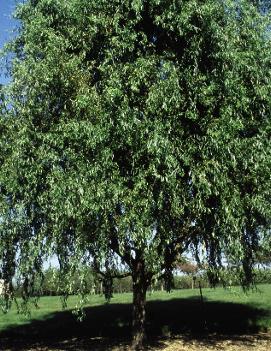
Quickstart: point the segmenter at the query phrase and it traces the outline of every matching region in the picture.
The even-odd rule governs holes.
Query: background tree
[[[0,177],[1,194],[0,265],[1,275],[10,281],[15,273],[22,278],[24,300],[38,288],[34,280],[40,281],[42,262],[53,253],[58,256],[61,272],[72,275],[83,267],[93,265],[111,281],[117,267],[133,276],[133,348],[141,350],[144,334],[146,289],[154,278],[163,277],[170,290],[175,259],[189,249],[199,262],[203,258],[209,266],[209,278],[213,284],[219,281],[220,271],[226,261],[235,262],[241,283],[246,287],[253,279],[252,269],[255,255],[268,237],[270,226],[270,37],[267,30],[268,18],[262,17],[251,1],[183,0],[170,1],[154,0],[93,1],[89,0],[30,0],[17,7],[16,16],[21,22],[19,34],[7,49],[13,53],[11,71],[12,81],[5,94],[9,108],[2,111],[0,123],[1,136]]]
[[[198,273],[200,269],[197,265],[191,262],[186,258],[183,258],[181,261],[176,264],[176,269],[186,274],[190,277],[191,277],[191,288],[194,289],[194,285],[197,273]]]

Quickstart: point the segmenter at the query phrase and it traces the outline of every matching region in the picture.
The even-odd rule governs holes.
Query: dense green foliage
[[[224,263],[229,261],[245,286],[254,278],[251,269],[270,231],[270,170],[271,166],[270,127],[271,83],[269,18],[261,15],[251,1],[211,0],[132,0],[99,0],[30,0],[17,7],[16,17],[21,21],[20,33],[8,49],[13,54],[11,68],[12,82],[3,94],[0,124],[0,184],[1,188],[0,257],[0,275],[9,282],[16,273],[23,285],[23,297],[27,297],[37,285],[32,283],[35,276],[42,284],[41,269],[43,259],[56,254],[63,272],[72,272],[90,264],[101,272],[108,284],[107,297],[110,297],[110,284],[118,266],[126,273],[132,274],[136,299],[143,320],[144,297],[148,286],[161,275],[165,278],[169,289],[175,260],[186,250],[190,250],[196,258],[209,266],[209,276],[213,284],[217,282]]]

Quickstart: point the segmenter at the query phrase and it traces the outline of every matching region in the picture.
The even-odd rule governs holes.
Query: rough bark
[[[142,262],[138,262],[135,271],[133,275],[133,309],[132,332],[132,351],[139,351],[143,349],[143,344],[145,337],[145,315],[146,297],[146,293],[148,286],[148,281],[145,276],[144,271],[144,266]]]

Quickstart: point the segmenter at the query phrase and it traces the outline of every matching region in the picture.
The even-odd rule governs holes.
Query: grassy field
[[[170,293],[160,292],[148,293],[146,310],[147,314],[147,321],[146,325],[148,350],[186,351],[192,351],[200,349],[206,351],[228,349],[239,351],[245,351],[249,348],[253,351],[265,351],[271,349],[271,285],[259,285],[257,291],[251,291],[245,295],[239,287],[226,290],[221,288],[213,289],[203,289],[203,301],[201,300],[199,290],[176,290]],[[102,296],[89,296],[85,309],[85,319],[80,323],[72,312],[76,307],[79,298],[75,296],[69,297],[67,309],[63,310],[61,301],[59,297],[44,297],[39,300],[38,308],[31,308],[31,316],[25,316],[18,313],[14,305],[7,315],[0,312],[0,351],[31,351],[35,350],[48,351],[83,351],[87,350],[98,351],[108,350],[113,351],[128,350],[131,334],[132,294],[116,294],[108,305]],[[227,346],[233,344],[232,349]]]
[[[180,290],[169,293],[161,292],[148,293],[147,318],[151,321],[158,320],[162,317],[161,313],[164,313],[160,324],[164,327],[164,334],[172,327],[173,322],[176,321],[178,325],[183,324],[179,331],[186,330],[205,328],[210,328],[215,331],[215,327],[219,329],[223,328],[227,330],[227,323],[232,326],[238,319],[238,324],[242,320],[244,329],[254,328],[261,330],[266,330],[271,328],[271,285],[259,285],[257,291],[250,291],[245,295],[238,286],[227,290],[221,288],[213,289],[203,289],[204,303],[201,303],[198,289]],[[71,323],[76,323],[76,317],[70,311],[75,308],[78,302],[78,297],[72,295],[68,300],[67,310],[63,311],[61,301],[59,297],[42,297],[38,303],[39,308],[31,307],[31,316],[26,316],[18,313],[15,305],[7,314],[0,313],[0,333],[16,329],[20,330],[28,325],[35,325],[35,322],[43,322],[47,327],[51,324],[55,325],[56,321],[59,327],[60,318],[73,320]],[[110,325],[110,313],[114,323],[119,327],[128,326],[130,322],[130,317],[132,296],[129,292],[124,294],[115,294],[109,305],[105,303],[104,298],[100,296],[89,296],[86,311],[86,320],[82,323],[77,324],[82,327],[95,316],[96,326],[100,322],[103,330],[103,320],[105,317]],[[168,310],[176,313],[171,315],[172,323],[168,320]],[[175,326],[175,331],[178,331]]]

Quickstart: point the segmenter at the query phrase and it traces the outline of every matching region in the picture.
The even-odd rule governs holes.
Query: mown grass
[[[216,288],[218,289],[202,289],[204,300],[203,305],[200,301],[199,289],[175,290],[170,293],[164,292],[158,292],[148,293],[147,296],[150,320],[160,319],[162,313],[167,313],[168,308],[172,308],[173,312],[178,310],[180,314],[185,312],[189,317],[189,313],[198,313],[203,321],[212,314],[212,321],[208,323],[214,325],[217,311],[217,318],[221,318],[220,314],[230,313],[223,322],[231,324],[236,318],[236,315],[230,315],[237,313],[241,305],[245,308],[257,311],[265,311],[265,313],[258,313],[253,320],[254,325],[263,330],[271,329],[271,285],[259,285],[258,289],[244,293],[240,287],[234,287],[230,289]],[[8,330],[16,330],[16,328],[25,327],[39,321],[46,321],[47,325],[54,319],[56,315],[63,313],[62,303],[60,297],[41,297],[38,303],[38,309],[30,306],[31,312],[30,316],[19,314],[14,304],[8,314],[3,314],[0,310],[0,334]],[[95,310],[96,315],[108,308],[126,312],[122,312],[123,320],[117,323],[130,323],[126,321],[131,311],[130,305],[132,300],[132,293],[124,293],[122,294],[115,294],[108,306],[102,296],[92,295],[88,296],[88,301],[86,305],[89,315]],[[75,309],[78,304],[79,298],[76,296],[69,296],[67,303],[67,308],[64,316],[71,315],[71,310]],[[183,320],[178,320],[185,324],[187,318],[184,314]],[[234,306],[240,306],[235,311]],[[194,319],[191,323],[196,323]],[[222,310],[219,307],[224,306]],[[168,304],[164,303],[168,300]],[[183,310],[187,307],[187,311]]]

